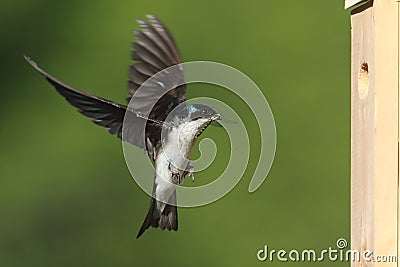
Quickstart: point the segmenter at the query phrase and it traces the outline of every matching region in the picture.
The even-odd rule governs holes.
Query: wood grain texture
[[[373,11],[371,6],[360,12],[356,12],[351,16],[352,30],[352,72],[351,115],[351,241],[352,249],[360,251],[373,247],[373,180],[375,168],[374,163],[375,154],[374,147],[374,129],[375,119],[374,115],[375,99],[375,93],[374,78],[372,74],[375,63],[374,48],[373,19]],[[368,93],[364,98],[359,98],[359,74],[360,68],[363,63],[368,64],[368,78],[369,80]],[[356,262],[351,266],[359,266]]]

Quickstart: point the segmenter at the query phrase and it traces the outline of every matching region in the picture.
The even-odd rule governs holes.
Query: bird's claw
[[[181,176],[179,173],[180,172],[172,172],[172,179],[173,183],[177,185],[181,184],[182,181]]]
[[[195,173],[193,165],[189,162],[186,168],[186,172],[188,173],[188,176],[192,178],[192,182],[194,182],[195,178],[194,175],[194,171]]]

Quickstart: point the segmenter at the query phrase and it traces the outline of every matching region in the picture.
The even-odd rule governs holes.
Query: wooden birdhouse
[[[397,266],[396,262],[383,262],[383,256],[398,256],[399,246],[399,103],[399,17],[400,1],[392,0],[377,0],[373,1],[345,0],[345,7],[351,9],[352,66],[351,83],[351,210],[351,249],[360,251],[361,255],[366,251],[373,251],[373,261],[367,261],[361,257],[360,262],[353,262],[351,266]]]

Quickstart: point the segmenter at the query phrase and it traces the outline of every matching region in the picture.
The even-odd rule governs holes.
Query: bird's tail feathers
[[[136,238],[139,238],[150,226],[152,227],[159,228],[163,230],[171,230],[178,231],[178,222],[177,207],[174,205],[166,204],[164,208],[161,213],[161,215],[157,207],[157,199],[152,198],[150,203],[150,207],[143,223],[138,233]],[[170,200],[175,200],[169,203],[176,203],[176,191],[172,195]]]

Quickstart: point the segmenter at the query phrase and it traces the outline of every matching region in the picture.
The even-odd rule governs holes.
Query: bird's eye
[[[204,116],[206,114],[206,110],[203,110],[202,113]]]

